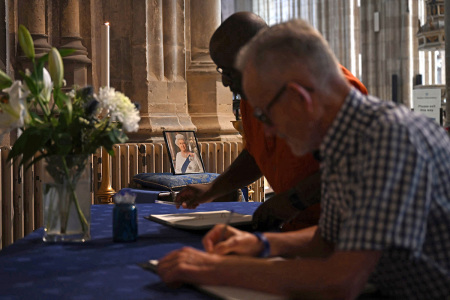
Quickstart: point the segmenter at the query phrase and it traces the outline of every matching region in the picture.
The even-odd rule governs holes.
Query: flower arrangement
[[[36,61],[33,43],[30,33],[24,26],[19,25],[19,43],[26,56],[32,61],[33,71],[20,72],[24,82],[18,80],[14,81],[0,69],[0,90],[4,90],[0,95],[0,136],[5,133],[16,128],[22,128],[23,132],[12,147],[9,157],[15,159],[22,156],[21,162],[28,162],[33,163],[47,156],[56,155],[92,154],[100,147],[104,147],[109,153],[113,155],[112,146],[117,143],[124,143],[128,139],[124,131],[137,131],[140,118],[138,110],[128,97],[112,88],[105,87],[100,89],[98,95],[94,94],[92,87],[85,87],[64,92],[63,85],[63,65],[61,56],[70,54],[71,50],[58,50],[54,48],[46,55]],[[48,61],[49,73],[43,65]]]
[[[83,230],[86,231],[88,224],[78,202],[75,190],[78,179],[87,162],[88,155],[96,152],[98,148],[103,147],[113,156],[113,144],[126,142],[128,138],[125,132],[137,131],[140,118],[136,106],[123,94],[108,87],[100,88],[98,96],[91,87],[68,89],[64,87],[64,69],[62,57],[71,53],[72,50],[58,50],[54,48],[48,53],[37,60],[30,32],[21,24],[18,31],[19,43],[26,57],[31,60],[32,69],[20,73],[22,80],[14,80],[0,69],[0,141],[3,134],[17,128],[21,128],[21,133],[10,151],[8,159],[20,160],[20,164],[28,167],[42,159],[47,162],[46,170],[57,184],[65,186],[58,193],[69,191],[70,196],[66,205],[66,216],[62,216],[61,231],[65,232],[68,222],[70,207],[75,207]],[[48,61],[48,71],[44,66]],[[58,210],[65,210],[58,206]]]

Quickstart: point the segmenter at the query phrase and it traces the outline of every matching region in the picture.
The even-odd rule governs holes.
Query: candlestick
[[[101,36],[101,78],[100,87],[110,87],[110,24],[111,23],[107,22],[102,25]],[[97,193],[97,203],[112,203],[112,197],[115,193],[115,190],[111,187],[110,168],[110,157],[108,153],[104,147],[102,147],[102,180],[101,185]]]
[[[110,85],[110,26],[109,22],[107,22],[102,25],[101,36],[101,84],[99,84],[103,87],[109,87]]]

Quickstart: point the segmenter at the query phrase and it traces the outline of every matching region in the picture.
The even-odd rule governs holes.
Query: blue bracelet
[[[260,252],[258,256],[262,258],[265,258],[270,256],[270,244],[268,240],[263,233],[259,232],[255,232],[253,233],[258,239],[258,240],[262,242],[263,244],[263,250]]]

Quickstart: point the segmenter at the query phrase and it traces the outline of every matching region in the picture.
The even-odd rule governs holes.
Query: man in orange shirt
[[[241,87],[241,74],[233,66],[240,48],[244,45],[261,30],[268,27],[264,20],[255,14],[248,12],[237,12],[224,21],[215,32],[210,41],[210,54],[217,66],[217,70],[221,73],[224,86],[228,86],[233,93],[240,94],[243,100],[240,105],[245,139],[245,148],[226,171],[209,184],[189,185],[180,192],[175,201],[177,205],[189,208],[195,208],[198,204],[212,201],[234,190],[250,184],[264,175],[276,194],[260,206],[253,216],[253,226],[259,230],[266,230],[286,222],[285,229],[295,229],[307,227],[317,224],[319,216],[320,187],[319,164],[311,153],[300,157],[294,155],[285,141],[277,137],[269,137],[265,135],[263,125],[253,117],[253,110],[246,100]],[[351,84],[367,95],[367,89],[345,68],[341,67],[344,74]]]

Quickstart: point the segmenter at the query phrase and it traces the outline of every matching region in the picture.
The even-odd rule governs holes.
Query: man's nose
[[[223,76],[222,74],[222,82],[225,87],[228,87],[232,85],[232,80],[227,76]]]

